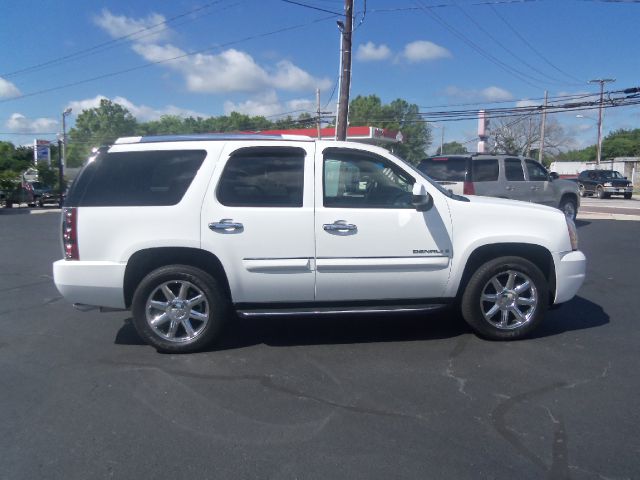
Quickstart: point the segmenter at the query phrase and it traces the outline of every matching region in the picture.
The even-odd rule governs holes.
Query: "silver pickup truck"
[[[578,185],[574,182],[560,179],[554,174],[549,172],[538,162],[526,157],[510,155],[470,154],[459,154],[429,157],[421,161],[417,168],[455,194],[489,196],[537,203],[555,207],[563,211],[567,217],[575,220],[580,203]]]

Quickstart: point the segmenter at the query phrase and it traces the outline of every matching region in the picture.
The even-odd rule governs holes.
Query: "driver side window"
[[[414,208],[412,204],[412,190],[415,179],[391,162],[382,157],[364,152],[334,149],[329,149],[324,152],[323,171],[323,206],[330,208]]]

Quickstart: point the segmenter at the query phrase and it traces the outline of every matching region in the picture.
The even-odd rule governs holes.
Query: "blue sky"
[[[70,126],[81,109],[95,107],[102,97],[123,103],[141,122],[167,114],[211,116],[239,112],[276,118],[281,113],[315,110],[315,88],[321,88],[321,104],[334,111],[338,92],[330,99],[339,70],[339,34],[335,16],[327,12],[343,12],[344,0],[295,0],[307,7],[279,0],[207,0],[147,1],[25,0],[5,3],[0,22],[0,139],[28,145],[36,138],[54,139],[61,126],[61,111],[71,106]],[[599,87],[587,84],[588,79],[608,77],[618,80],[606,88],[613,90],[639,86],[640,2],[584,0],[367,0],[363,19],[365,0],[355,0],[356,22],[351,96],[377,94],[385,103],[401,97],[427,111],[431,106],[473,104],[462,108],[517,106],[542,97],[547,89],[550,97],[595,92]],[[552,116],[562,125],[574,148],[596,143],[596,121],[578,118],[568,112]],[[607,110],[603,130],[640,127],[640,105]],[[468,141],[475,137],[476,121],[446,122],[445,141]],[[596,118],[596,110],[582,113]]]

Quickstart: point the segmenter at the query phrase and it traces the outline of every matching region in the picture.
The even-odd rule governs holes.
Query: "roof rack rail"
[[[300,135],[266,135],[255,133],[207,133],[203,134],[191,134],[169,135],[121,137],[115,141],[115,144],[150,143],[171,142],[202,141],[218,141],[241,140],[290,140],[311,141],[315,140],[311,137]]]

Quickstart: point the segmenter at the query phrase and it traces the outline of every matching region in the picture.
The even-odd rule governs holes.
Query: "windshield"
[[[460,196],[456,195],[450,190],[446,189],[425,173],[419,170],[416,166],[412,164],[400,157],[390,152],[393,157],[398,160],[405,166],[426,180],[432,185],[439,191],[445,195],[450,198],[459,198]]]

